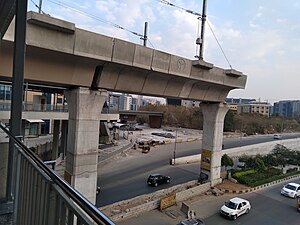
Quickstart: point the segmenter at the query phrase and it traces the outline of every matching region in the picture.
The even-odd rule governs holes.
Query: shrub
[[[257,186],[256,183],[259,182],[265,182],[266,179],[271,179],[276,176],[281,174],[281,170],[280,169],[270,168],[268,170],[261,172],[256,172],[254,170],[249,170],[244,172],[247,172],[249,173],[248,174],[240,175],[241,176],[236,176],[237,173],[233,176],[239,183],[244,184],[251,187],[256,186]],[[247,171],[253,171],[255,172],[249,172]],[[242,173],[244,173],[243,172],[239,172]]]
[[[253,169],[251,170],[243,171],[234,173],[233,177],[237,179],[238,178],[242,176],[244,176],[250,174],[255,173],[255,170]]]
[[[276,180],[278,180],[291,176],[298,174],[300,174],[300,171],[295,171],[297,172],[294,172],[286,174],[277,175],[272,177],[270,177],[266,179],[257,181],[249,185],[250,187],[254,187],[262,185],[268,183],[272,182]]]

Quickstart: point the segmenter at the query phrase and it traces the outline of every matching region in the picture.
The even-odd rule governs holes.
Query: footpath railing
[[[86,225],[97,224],[114,225],[111,221],[92,204],[51,169],[46,165],[31,151],[19,140],[11,135],[1,122],[0,125],[0,132],[5,132],[14,144],[14,167],[12,176],[14,185],[12,185],[13,189],[12,194],[13,204],[12,223],[19,225],[71,225]],[[1,151],[4,149],[0,149],[0,156],[2,155]],[[5,203],[2,201],[0,205]]]

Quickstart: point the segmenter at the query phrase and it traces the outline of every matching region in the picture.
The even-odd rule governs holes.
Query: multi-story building
[[[132,101],[130,106],[130,110],[132,110],[137,111],[138,107],[138,98],[136,98],[132,97]]]
[[[271,105],[267,102],[248,102],[250,103],[238,104],[237,107],[237,113],[257,113],[266,116],[270,116],[271,110]]]
[[[273,111],[273,115],[276,115],[286,117],[296,117],[300,116],[300,100],[287,100],[283,101],[275,102],[274,105]]]
[[[251,102],[255,102],[257,100],[255,99],[251,99],[235,98],[226,98],[225,101],[228,105],[229,106],[231,111],[239,112],[238,111],[238,105],[245,104],[247,104]]]
[[[28,88],[28,84],[26,84],[23,99],[23,111],[48,112],[52,111],[56,111],[66,112],[67,108],[65,99],[64,95],[57,93],[47,93],[37,89],[33,86],[30,88]],[[35,136],[37,135],[53,133],[53,125],[50,119],[22,119],[22,135],[27,136]],[[11,85],[0,85],[0,109],[3,113],[11,110],[11,105],[12,89]],[[3,114],[3,118],[0,118],[3,122],[8,124],[9,122]]]
[[[256,102],[256,99],[252,99],[238,98],[225,98],[225,102],[227,103],[242,104],[246,104],[252,102]]]
[[[123,94],[125,93],[121,94],[120,99],[120,110],[130,110],[131,108],[132,100],[132,96],[128,94]]]

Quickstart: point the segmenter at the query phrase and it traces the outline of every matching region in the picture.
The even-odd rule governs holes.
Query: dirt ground
[[[221,189],[226,189],[235,191],[248,189],[250,188],[244,185],[232,182],[228,180],[224,180],[223,183],[216,185],[216,187],[220,189],[223,188]]]

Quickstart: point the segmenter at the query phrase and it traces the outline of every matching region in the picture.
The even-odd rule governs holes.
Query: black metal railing
[[[13,198],[13,224],[31,225],[35,224],[42,225],[72,225],[103,224],[111,225],[115,224],[111,221],[92,204],[87,200],[77,191],[45,164],[17,138],[12,136],[2,123],[0,123],[0,131],[5,132],[14,144],[14,149],[15,161],[14,173]]]

